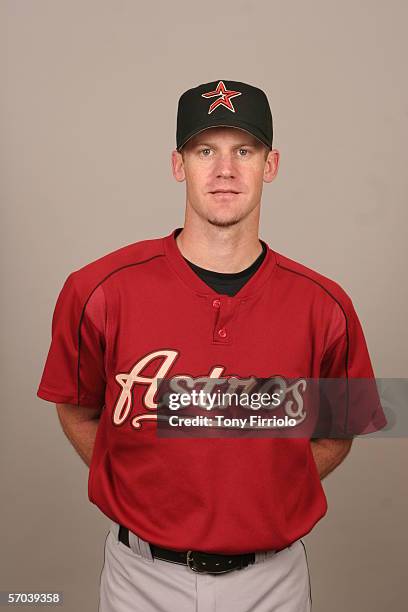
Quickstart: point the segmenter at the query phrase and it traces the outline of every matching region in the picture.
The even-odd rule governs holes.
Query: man
[[[64,431],[89,468],[89,498],[111,520],[100,587],[100,612],[161,611],[305,612],[311,609],[310,583],[303,538],[325,514],[328,506],[320,481],[344,460],[351,447],[351,438],[272,437],[207,435],[200,437],[159,435],[157,392],[163,380],[189,383],[196,377],[207,377],[209,381],[245,382],[250,377],[280,376],[280,380],[323,377],[337,379],[374,377],[363,333],[350,299],[337,283],[273,251],[258,235],[262,185],[275,179],[279,164],[279,152],[272,148],[272,118],[266,94],[257,87],[234,81],[213,81],[187,90],[179,100],[177,122],[177,149],[171,154],[174,179],[186,182],[185,225],[162,238],[141,241],[121,248],[69,274],[58,297],[52,322],[52,341],[37,395],[56,404]],[[380,406],[372,415],[374,430],[386,424]]]

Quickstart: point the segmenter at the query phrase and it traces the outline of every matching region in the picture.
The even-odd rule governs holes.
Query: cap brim
[[[245,123],[241,121],[233,122],[232,121],[227,123],[223,119],[220,123],[216,122],[211,123],[211,125],[206,124],[202,126],[198,126],[184,138],[183,142],[178,146],[176,150],[178,151],[192,138],[199,133],[211,128],[216,127],[229,127],[241,130],[253,136],[270,149],[271,149],[271,145],[261,131],[256,128]]]

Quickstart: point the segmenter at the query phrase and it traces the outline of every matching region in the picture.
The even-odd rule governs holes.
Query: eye
[[[249,153],[248,149],[242,148],[240,148],[239,151],[240,156],[245,157]]]
[[[204,149],[200,149],[199,152],[202,156],[207,157],[209,156],[209,152],[212,150],[209,148],[202,148]]]

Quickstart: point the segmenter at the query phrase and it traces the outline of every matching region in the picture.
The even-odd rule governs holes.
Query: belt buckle
[[[195,559],[194,554],[201,554],[196,551],[189,550],[187,553],[187,566],[193,571],[197,573],[212,574],[219,574],[228,572],[232,571],[238,567],[234,566],[226,569],[216,569],[209,561],[209,556],[205,555],[206,561],[201,561],[201,566],[197,565],[198,561]],[[203,565],[207,565],[206,569],[201,568]],[[220,565],[220,563],[216,563],[215,565]],[[228,563],[232,563],[232,561],[228,561]]]
[[[196,566],[195,561],[193,556],[193,552],[194,551],[191,550],[187,551],[187,564],[190,569],[195,572],[200,573],[206,573],[205,570],[201,570]]]

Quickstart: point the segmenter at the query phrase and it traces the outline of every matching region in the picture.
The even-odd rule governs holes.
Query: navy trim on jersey
[[[346,435],[347,428],[349,407],[349,387],[348,382],[349,378],[348,371],[349,347],[349,342],[348,321],[347,316],[342,305],[333,295],[333,294],[320,283],[307,275],[291,269],[279,263],[278,260],[277,266],[288,271],[303,277],[316,284],[322,288],[338,305],[343,313],[345,319],[346,333],[346,344],[345,367],[345,371],[347,383],[346,392],[346,413],[344,427],[344,431]]]
[[[93,294],[99,286],[103,284],[109,277],[123,269],[145,263],[149,261],[158,257],[163,257],[163,253],[159,253],[144,260],[135,263],[127,264],[116,269],[111,272],[106,276],[93,288],[85,302],[84,306],[82,310],[78,326],[78,354],[77,377],[77,405],[80,406],[80,361],[81,339],[81,327],[86,308],[89,301]]]

